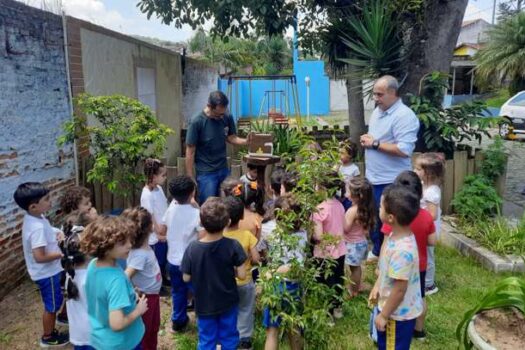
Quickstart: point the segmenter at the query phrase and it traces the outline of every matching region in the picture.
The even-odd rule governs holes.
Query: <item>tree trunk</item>
[[[360,136],[366,132],[364,113],[363,93],[362,82],[347,78],[346,81],[348,104],[349,132],[349,139],[359,147],[361,146],[359,142]],[[347,70],[351,71],[352,67],[349,65]]]
[[[450,70],[450,66],[453,56],[453,52],[456,46],[468,0],[428,0],[425,7],[423,17],[421,24],[413,28],[412,32],[413,38],[411,38],[415,44],[408,59],[409,63],[407,78],[400,89],[401,96],[407,93],[418,94],[419,86],[421,80],[425,75],[434,71],[438,71],[449,74]]]

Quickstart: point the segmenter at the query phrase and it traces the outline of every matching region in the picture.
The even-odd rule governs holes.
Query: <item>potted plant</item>
[[[481,350],[498,349],[498,344],[494,344],[496,340],[507,341],[501,337],[501,331],[508,329],[511,324],[517,325],[518,329],[517,334],[518,341],[523,341],[523,334],[524,330],[518,328],[525,327],[525,321],[522,316],[525,315],[525,279],[517,277],[508,277],[498,282],[495,287],[486,294],[475,307],[465,313],[463,318],[457,327],[456,332],[456,337],[459,343],[460,348],[470,349],[474,347]],[[477,320],[483,316],[483,313],[490,310],[494,310],[505,317],[507,321],[502,325],[494,326],[501,329],[494,329],[495,337],[489,337],[487,330],[477,328]],[[514,348],[523,348],[523,346],[515,345]]]
[[[92,160],[92,167],[87,173],[87,181],[92,182],[98,182],[105,186],[112,193],[123,196],[129,204],[130,198],[137,185],[144,182],[144,175],[137,168],[138,164],[145,159],[151,157],[159,158],[165,152],[167,136],[174,132],[170,128],[160,123],[149,107],[134,99],[122,95],[102,96],[93,96],[84,93],[74,100],[77,112],[73,119],[65,123],[64,128],[65,133],[58,139],[59,145],[76,140],[80,142],[87,142]],[[88,123],[87,116],[93,117],[93,123]]]

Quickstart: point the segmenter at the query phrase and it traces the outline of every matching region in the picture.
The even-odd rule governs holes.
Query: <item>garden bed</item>
[[[441,227],[441,234],[440,241],[444,244],[456,249],[464,255],[472,257],[479,262],[486,268],[496,273],[507,272],[525,272],[525,265],[524,261],[520,256],[512,255],[500,255],[495,253],[484,247],[479,243],[463,234],[457,232],[455,228],[450,224],[451,219],[447,220],[444,220]]]

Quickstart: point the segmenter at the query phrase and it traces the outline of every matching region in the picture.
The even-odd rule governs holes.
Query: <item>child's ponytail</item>
[[[80,235],[83,230],[83,227],[74,225],[71,220],[66,220],[64,227],[64,233],[66,237],[61,246],[62,254],[63,252],[62,264],[66,274],[65,281],[66,298],[71,299],[78,299],[79,295],[79,291],[74,281],[75,273],[75,265],[83,264],[86,260],[86,256],[80,251]]]

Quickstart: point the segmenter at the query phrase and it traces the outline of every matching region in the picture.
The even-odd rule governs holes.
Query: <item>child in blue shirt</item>
[[[142,295],[137,302],[133,286],[123,271],[116,263],[116,259],[126,259],[131,248],[129,239],[135,227],[129,220],[119,217],[107,217],[98,219],[85,228],[81,242],[81,248],[84,253],[95,258],[90,262],[88,267],[85,287],[91,331],[90,344],[98,350],[127,350],[140,349],[140,343],[146,330],[141,317],[148,309],[146,296]]]

